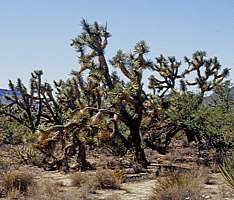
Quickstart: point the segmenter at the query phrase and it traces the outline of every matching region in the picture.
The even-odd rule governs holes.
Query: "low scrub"
[[[120,189],[120,180],[112,170],[104,169],[106,170],[100,170],[96,172],[96,176],[99,188],[102,189]]]
[[[72,175],[71,174],[72,185],[75,186],[80,187],[87,182],[90,178],[88,175],[83,172],[78,172],[76,173]]]
[[[80,172],[76,173],[71,176],[72,181],[72,185],[79,187],[83,188],[82,189],[87,191],[87,190],[92,193],[96,191],[94,190],[101,189],[120,189],[121,177],[118,172],[111,170],[107,169],[103,170],[105,169],[101,170],[99,170],[93,175],[89,175],[85,173]]]
[[[11,164],[10,161],[6,160],[0,158],[0,173],[3,172],[7,171],[9,168]]]
[[[7,173],[3,176],[3,180],[2,183],[4,188],[7,193],[12,191],[17,190],[21,193],[27,193],[30,187],[34,185],[33,176],[30,174],[26,172],[18,171],[12,171]]]
[[[186,174],[172,174],[169,176],[159,179],[159,182],[153,190],[153,193],[149,200],[178,200],[187,199],[200,200],[201,198],[201,192],[200,194],[201,188],[201,178],[192,174],[188,173]]]

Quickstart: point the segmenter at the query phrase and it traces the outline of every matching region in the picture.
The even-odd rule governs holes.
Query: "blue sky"
[[[151,51],[149,57],[153,58],[162,54],[170,56],[176,56],[179,60],[186,56],[191,56],[194,51],[199,50],[206,50],[209,56],[218,56],[223,66],[233,68],[230,78],[234,81],[234,0],[140,0],[101,0],[97,1],[85,0],[40,0],[36,1],[28,0],[1,0],[0,6],[0,88],[7,88],[8,79],[16,80],[17,77],[21,77],[26,82],[30,76],[30,73],[35,69],[43,69],[45,79],[50,82],[54,79],[66,79],[71,70],[79,68],[75,52],[70,46],[71,39],[77,36],[80,32],[80,21],[82,17],[86,18],[89,22],[96,20],[102,23],[107,22],[112,36],[109,41],[109,45],[106,53],[108,58],[112,57],[118,49],[129,51],[138,40],[145,40],[149,44]]]

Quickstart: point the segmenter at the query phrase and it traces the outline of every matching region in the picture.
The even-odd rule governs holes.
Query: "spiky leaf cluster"
[[[213,90],[215,86],[219,84],[229,75],[229,70],[231,70],[227,68],[221,69],[221,65],[217,58],[218,57],[209,58],[209,60],[206,56],[206,52],[202,51],[196,51],[190,60],[188,57],[185,57],[185,61],[188,65],[188,70],[187,68],[183,74],[183,76],[184,76],[188,74],[195,73],[194,78],[195,76],[195,81],[190,81],[186,80],[186,83],[190,86],[197,85],[201,92],[202,93],[204,94],[205,92]]]

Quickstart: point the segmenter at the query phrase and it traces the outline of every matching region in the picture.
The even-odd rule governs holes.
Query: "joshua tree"
[[[143,89],[142,76],[144,70],[151,67],[152,63],[146,60],[144,56],[149,51],[147,46],[144,41],[138,43],[135,47],[133,52],[128,54],[124,53],[120,50],[118,51],[116,56],[110,61],[110,64],[120,69],[123,74],[128,80],[127,82],[121,81],[116,74],[110,74],[109,66],[105,57],[104,51],[107,45],[110,34],[107,30],[107,26],[103,27],[96,22],[92,25],[88,24],[84,19],[82,22],[83,32],[78,37],[73,40],[72,45],[76,49],[79,54],[79,61],[81,66],[79,72],[75,73],[79,81],[83,71],[89,70],[89,73],[87,77],[87,81],[85,84],[90,86],[90,89],[85,94],[92,97],[91,93],[93,93],[94,102],[92,106],[88,106],[86,110],[92,111],[96,116],[105,115],[114,122],[123,123],[128,128],[129,134],[127,135],[120,132],[117,128],[116,123],[114,123],[115,131],[122,139],[127,148],[134,150],[135,157],[136,161],[146,167],[148,165],[142,145],[140,133],[140,128],[143,114],[145,110],[144,103],[147,98],[147,96]]]
[[[70,89],[69,84],[62,83],[58,84],[56,81],[55,87],[56,97],[50,84],[42,82],[42,71],[34,71],[31,75],[29,90],[19,78],[16,86],[9,80],[9,86],[12,92],[12,96],[8,96],[6,97],[9,102],[7,106],[1,106],[1,114],[9,117],[30,129],[32,133],[39,130],[40,132],[39,144],[35,146],[42,151],[48,157],[43,161],[56,169],[62,166],[66,167],[66,171],[68,167],[67,161],[70,157],[76,155],[79,167],[83,170],[88,164],[86,160],[84,144],[80,139],[79,134],[84,126],[79,123],[70,123],[70,116],[68,110],[74,109],[74,105],[71,104],[74,98],[72,95],[67,93]],[[60,150],[63,155],[58,158],[54,156],[55,150],[60,144],[61,148]],[[40,126],[42,123],[47,128],[44,130],[40,130]],[[46,162],[49,158],[53,158],[54,162]],[[67,155],[69,150],[73,152],[73,154]],[[79,100],[78,95],[75,100]]]
[[[7,100],[9,101],[8,105],[2,107],[0,111],[1,114],[5,115],[10,117],[19,123],[26,126],[27,127],[33,132],[35,132],[37,128],[41,121],[41,117],[42,113],[43,105],[41,94],[42,82],[41,77],[43,73],[41,72],[43,71],[35,71],[30,75],[32,76],[30,80],[30,89],[28,90],[26,86],[22,83],[21,79],[18,79],[16,85],[14,85],[12,81],[9,81],[9,87],[12,92],[12,96],[6,96]]]
[[[176,57],[171,57],[165,58],[162,54],[161,56],[156,58],[156,60],[153,66],[152,67],[153,71],[157,73],[157,75],[161,78],[157,78],[153,75],[150,76],[149,79],[150,82],[148,87],[153,90],[154,95],[158,94],[163,100],[164,95],[169,91],[175,89],[176,85],[176,81],[181,78],[181,75],[177,74],[179,73],[179,69],[181,66],[181,62],[178,61],[174,58]],[[157,94],[156,92],[157,89]]]
[[[134,150],[136,160],[145,166],[148,164],[142,146],[141,130],[142,128],[142,120],[144,115],[151,116],[151,120],[163,116],[159,111],[160,107],[166,110],[173,107],[165,94],[177,91],[176,86],[179,79],[184,93],[187,86],[197,85],[200,90],[200,97],[197,106],[201,105],[205,93],[214,89],[217,84],[221,83],[228,74],[229,69],[225,69],[220,73],[221,67],[216,57],[211,59],[206,59],[206,52],[197,51],[190,60],[185,56],[185,60],[189,67],[183,72],[178,73],[182,64],[173,57],[166,58],[163,56],[158,57],[154,63],[146,59],[145,55],[149,52],[149,48],[144,41],[137,43],[132,52],[128,53],[119,50],[116,55],[110,60],[110,64],[114,67],[120,70],[127,81],[121,80],[116,73],[110,73],[110,67],[105,56],[105,52],[110,34],[107,30],[107,26],[102,26],[95,22],[92,26],[83,19],[82,24],[83,32],[73,40],[71,45],[76,49],[79,54],[80,70],[73,73],[80,84],[89,103],[85,107],[89,112],[90,116],[94,115],[99,118],[104,115],[113,121],[117,121],[117,125],[123,124],[128,129],[127,133],[122,133],[116,125],[118,134],[127,148]],[[173,123],[168,123],[170,116],[164,114],[163,120],[164,127],[161,127],[162,131],[166,129],[166,144],[180,130],[185,130],[185,126],[179,126]],[[157,77],[153,75],[149,77],[149,88],[153,90],[153,95],[148,94],[144,91],[142,77],[143,71],[147,69],[152,70],[158,74]],[[195,81],[191,82],[186,79],[190,73],[195,73]],[[159,104],[155,104],[155,95],[159,100]],[[187,131],[187,136],[191,139],[190,135],[190,131]],[[86,82],[82,77],[83,73],[86,78]],[[150,107],[154,109],[147,109]],[[83,72],[88,71],[88,73]]]
[[[95,135],[100,135],[104,133],[120,140],[125,147],[133,152],[136,161],[146,168],[148,164],[144,151],[142,137],[149,130],[166,134],[164,144],[168,145],[171,139],[177,132],[183,130],[191,140],[191,131],[184,122],[191,117],[191,109],[181,107],[180,99],[185,100],[187,104],[193,103],[192,108],[196,112],[203,100],[205,93],[214,89],[228,75],[229,69],[225,69],[220,73],[221,67],[216,57],[207,60],[205,52],[196,52],[191,59],[185,58],[188,68],[180,73],[182,64],[173,57],[160,56],[153,62],[145,58],[150,49],[144,41],[137,43],[132,52],[126,53],[120,50],[108,63],[105,55],[105,51],[108,44],[108,39],[111,35],[107,30],[107,25],[103,26],[95,22],[92,26],[82,19],[82,33],[73,40],[71,44],[78,53],[80,67],[79,71],[72,71],[72,77],[65,82],[63,81],[54,82],[54,89],[49,83],[42,83],[42,71],[36,71],[32,73],[29,90],[22,83],[19,78],[16,87],[10,80],[9,85],[13,95],[7,99],[11,102],[1,109],[1,114],[7,115],[35,132],[40,124],[44,123],[48,129],[44,131],[45,150],[50,149],[52,158],[54,150],[53,145],[60,141],[64,157],[57,162],[62,162],[67,167],[67,162],[70,156],[77,152],[77,161],[83,170],[88,165],[85,159],[85,141],[81,139],[88,134]],[[144,90],[142,77],[145,70],[152,70],[156,75],[149,76],[149,89],[153,89],[153,94]],[[200,89],[200,98],[190,101],[191,93],[187,92],[185,87],[195,85]],[[195,81],[187,80],[188,75],[195,72]],[[111,73],[115,67],[122,73],[120,77],[115,71]],[[179,80],[182,86],[179,92],[176,86]],[[174,115],[176,111],[180,111],[178,115]],[[51,134],[55,137],[47,138]]]
[[[192,59],[185,57],[185,61],[188,65],[188,67],[183,74],[184,77],[189,74],[194,73],[195,80],[191,81],[185,80],[185,83],[189,86],[197,86],[200,90],[201,99],[200,102],[202,103],[203,98],[205,93],[214,90],[215,86],[219,85],[229,74],[230,69],[226,68],[224,68],[221,72],[221,65],[218,60],[217,57],[207,59],[206,56],[206,52],[202,51],[198,51],[193,54]]]
[[[226,68],[222,70],[219,62],[216,57],[208,59],[205,52],[198,51],[193,54],[192,59],[185,57],[185,61],[189,67],[179,74],[178,75],[178,70],[181,65],[181,62],[177,62],[174,58],[169,58],[167,59],[162,56],[156,59],[156,63],[154,69],[162,79],[150,76],[150,83],[149,87],[155,92],[157,90],[162,93],[160,95],[161,99],[160,103],[156,103],[151,113],[152,116],[149,121],[148,131],[156,130],[156,137],[154,132],[152,137],[147,133],[146,141],[152,146],[154,139],[160,140],[161,135],[165,135],[164,139],[160,142],[166,146],[170,143],[171,139],[180,131],[185,133],[189,141],[201,141],[200,130],[194,129],[192,128],[191,124],[195,116],[203,101],[205,93],[216,90],[221,87],[220,85],[228,75],[229,69]],[[200,92],[196,95],[186,90],[188,86],[197,86]],[[181,90],[176,89],[176,81],[180,81],[181,85]],[[194,80],[190,81],[188,80],[189,74],[193,74]],[[163,97],[169,89],[172,91],[167,97]],[[162,109],[157,110],[157,106]],[[158,145],[154,145],[156,149]],[[148,141],[151,139],[151,143]]]
[[[9,102],[7,105],[2,107],[0,113],[10,117],[19,123],[24,125],[29,128],[34,133],[42,122],[59,125],[63,124],[62,109],[62,105],[59,104],[54,96],[52,87],[47,83],[42,81],[43,72],[40,70],[37,71],[34,71],[31,75],[30,84],[28,89],[22,82],[19,78],[16,85],[11,81],[9,81],[9,87],[12,92],[12,96],[5,96]]]

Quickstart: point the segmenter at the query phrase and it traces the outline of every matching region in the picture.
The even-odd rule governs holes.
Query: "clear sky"
[[[223,66],[233,68],[230,77],[234,83],[234,0],[81,0],[1,0],[0,7],[0,88],[7,88],[8,79],[16,80],[17,77],[21,77],[26,82],[30,76],[30,73],[35,69],[43,69],[45,78],[50,82],[54,79],[66,79],[70,71],[79,67],[75,52],[70,46],[71,40],[80,33],[80,21],[82,17],[86,18],[90,23],[96,20],[102,23],[107,22],[112,36],[109,41],[109,46],[107,50],[107,54],[108,58],[112,57],[117,50],[121,49],[129,51],[138,40],[146,40],[151,49],[150,56],[152,59],[160,54],[164,54],[170,56],[175,56],[181,60],[184,56],[190,56],[195,50],[206,50],[209,56],[217,56],[220,60]]]

